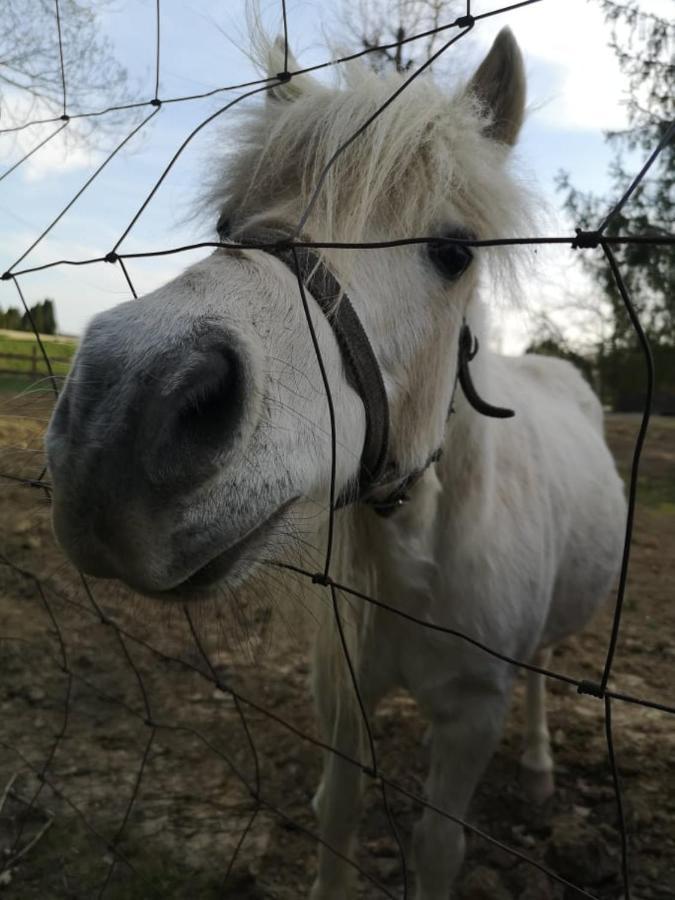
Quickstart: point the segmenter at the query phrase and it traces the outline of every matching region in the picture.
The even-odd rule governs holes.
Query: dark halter
[[[380,368],[368,337],[347,295],[318,254],[309,248],[293,246],[286,231],[271,228],[258,228],[243,235],[238,235],[238,241],[251,250],[259,243],[260,249],[276,257],[299,277],[326,317],[335,335],[342,357],[347,380],[358,394],[364,406],[366,429],[361,458],[358,489],[338,498],[336,508],[358,501],[369,505],[381,516],[389,516],[410,499],[409,491],[429,467],[441,457],[442,447],[435,450],[422,467],[402,475],[396,463],[389,460],[389,438],[390,418],[388,401]],[[458,381],[471,406],[481,414],[499,419],[514,416],[513,410],[492,406],[478,395],[469,371],[469,364],[479,350],[478,341],[474,339],[467,323],[463,322],[459,337],[457,376],[448,414],[454,413],[453,402]],[[374,497],[375,488],[391,488],[384,497]],[[221,238],[229,241],[229,236],[221,232]]]

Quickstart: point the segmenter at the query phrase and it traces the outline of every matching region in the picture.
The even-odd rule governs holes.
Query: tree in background
[[[645,160],[665,138],[675,115],[673,48],[675,41],[675,24],[672,19],[645,10],[636,0],[598,0],[610,29],[610,46],[615,52],[626,81],[627,128],[605,134],[614,154],[610,169],[611,189],[607,197],[575,189],[567,172],[559,175],[558,186],[565,196],[564,205],[576,225],[586,229],[596,229],[633,180]],[[644,244],[613,247],[622,275],[652,348],[657,374],[655,410],[675,414],[675,260],[671,247]],[[605,403],[618,410],[640,410],[644,402],[645,361],[622,300],[603,255],[584,253],[581,262],[602,290],[602,301],[586,316],[595,337],[591,355],[594,382]],[[669,140],[625,206],[610,220],[606,235],[671,236],[675,229],[675,141]],[[562,357],[582,349],[568,339],[560,344]],[[601,328],[595,329],[596,320],[601,320]],[[547,337],[547,327],[539,330]]]
[[[55,2],[51,0],[0,0],[0,115],[5,127],[18,124],[36,114],[50,116],[59,115],[63,109],[63,88]],[[127,73],[115,58],[111,43],[101,34],[97,13],[109,4],[111,0],[91,0],[87,4],[76,0],[60,0],[59,7],[68,111],[89,110],[101,104],[103,96],[107,107],[119,103],[127,83]],[[94,127],[106,129],[115,125],[110,117],[101,117]]]
[[[22,330],[32,331],[34,326],[40,334],[55,334],[57,331],[53,299],[46,298],[42,303],[38,303],[30,309],[30,316],[24,312],[22,319]]]
[[[0,311],[0,328],[15,331],[22,330],[22,312],[17,308],[11,307],[4,311]]]
[[[622,131],[610,132],[605,136],[615,152],[610,171],[612,183],[611,196],[600,196],[575,190],[566,172],[559,177],[559,187],[565,194],[565,206],[577,225],[595,229],[626,189],[643,161],[664,138],[675,115],[673,48],[675,44],[675,21],[644,11],[636,1],[598,0],[611,28],[610,45],[614,50],[627,81],[626,104],[629,126]],[[614,252],[644,328],[653,344],[675,346],[675,260],[671,247],[648,245],[615,246]],[[625,206],[610,222],[606,235],[626,234],[662,236],[672,234],[675,216],[674,176],[675,172],[675,141],[671,140],[662,150],[646,177]],[[635,336],[607,265],[601,257],[584,254],[583,260],[590,273],[600,284],[613,312],[614,327],[605,351],[610,352],[634,346]]]
[[[457,4],[443,0],[342,0],[341,19],[342,25],[350,41],[358,43],[364,50],[403,41],[414,35],[431,31],[454,20]],[[366,60],[376,72],[393,68],[399,72],[406,72],[420,65],[434,53],[447,38],[443,32],[428,35],[425,39],[370,53]]]
[[[57,334],[57,325],[53,300],[46,297],[45,300],[36,304],[29,308],[30,315],[24,311],[23,313],[17,308],[11,307],[5,311],[0,311],[0,328],[9,330],[33,332],[34,328],[41,334]]]

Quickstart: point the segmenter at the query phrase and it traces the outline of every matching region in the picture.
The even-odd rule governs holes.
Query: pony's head
[[[121,579],[142,592],[182,597],[220,579],[237,584],[259,560],[273,555],[309,521],[316,532],[315,513],[326,508],[331,472],[331,421],[317,356],[312,344],[295,274],[277,255],[235,246],[218,250],[157,291],[97,316],[86,331],[48,430],[47,448],[54,489],[54,524],[58,539],[72,560],[87,573]],[[517,234],[522,201],[506,167],[523,118],[525,87],[521,55],[511,33],[504,29],[470,82],[449,96],[425,76],[411,82],[378,116],[377,112],[402,84],[401,76],[379,77],[360,67],[350,67],[340,88],[329,88],[302,74],[274,87],[241,124],[240,139],[211,195],[221,234],[235,245],[272,226],[291,234],[301,221],[302,239],[327,242],[383,241],[415,236],[492,238]],[[404,472],[419,467],[442,441],[456,366],[457,339],[462,319],[473,301],[486,254],[459,245],[421,244],[383,249],[322,251],[323,262],[349,297],[372,346],[385,386],[391,416],[390,455]],[[334,404],[336,431],[336,490],[344,494],[359,475],[366,425],[363,402],[345,375],[344,356],[329,321],[310,294],[306,298]],[[279,49],[270,47],[271,71],[282,69]]]

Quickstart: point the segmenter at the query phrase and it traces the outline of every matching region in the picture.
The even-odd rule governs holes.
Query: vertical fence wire
[[[155,84],[153,101],[159,102],[160,68],[161,34],[161,21],[160,0],[156,0],[156,49],[155,72]]]
[[[55,0],[55,12],[57,28],[59,54],[62,89],[62,118],[67,121],[67,96],[65,72],[63,46],[61,24],[61,20],[59,4],[59,0]]]

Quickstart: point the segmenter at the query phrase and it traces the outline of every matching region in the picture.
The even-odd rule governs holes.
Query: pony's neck
[[[479,510],[488,502],[494,485],[494,448],[488,421],[472,408],[458,386],[455,393],[452,412],[446,424],[441,461],[429,469],[411,491],[411,499],[389,518],[381,518],[370,509],[360,505],[348,508],[336,519],[336,579],[371,596],[377,596],[396,606],[423,615],[435,575],[438,540],[438,518],[440,505],[458,515],[464,514],[471,503]],[[488,334],[481,310],[471,311],[466,318],[483,348],[471,363],[473,377],[480,390],[490,397],[490,355],[486,349]],[[448,368],[454,373],[455,343],[447,357]]]

